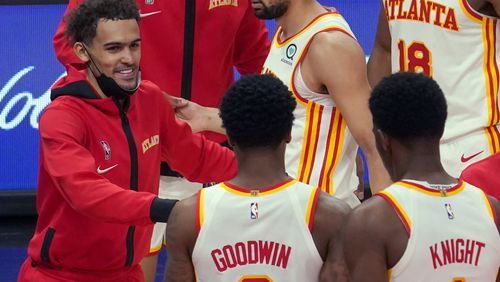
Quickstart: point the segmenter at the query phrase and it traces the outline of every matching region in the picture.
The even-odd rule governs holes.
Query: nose
[[[133,62],[133,51],[128,48],[124,48],[121,58],[121,62],[125,64],[132,64]]]

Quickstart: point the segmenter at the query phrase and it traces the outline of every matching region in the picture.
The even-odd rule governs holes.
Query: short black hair
[[[277,78],[270,75],[252,75],[248,76],[244,76],[230,87],[223,98],[220,107],[220,115],[225,129],[230,140],[239,146],[244,148],[255,147],[270,147],[274,149],[282,142],[291,131],[294,118],[293,112],[296,106],[296,102],[288,88]]]
[[[139,23],[140,17],[138,8],[134,0],[86,0],[79,6],[70,12],[65,19],[67,23],[65,35],[71,43],[78,42],[82,42],[88,45],[91,45],[93,39],[96,35],[97,26],[100,19],[111,20],[125,20],[134,19]]]
[[[391,137],[404,142],[410,142],[418,138],[435,138],[440,139],[443,133],[447,114],[447,104],[443,93],[438,84],[431,78],[423,74],[409,73],[402,72],[393,74],[383,79],[373,90],[369,102],[369,107],[373,116],[373,122],[375,126]]]

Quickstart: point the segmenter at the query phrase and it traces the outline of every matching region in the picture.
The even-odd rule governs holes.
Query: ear
[[[291,135],[291,131],[286,135],[284,140],[286,144],[289,144],[290,143],[292,138]]]
[[[376,139],[377,139],[379,143],[381,148],[385,151],[388,152],[391,146],[391,141],[390,137],[381,130],[380,129],[376,129],[375,133],[376,135]]]
[[[89,55],[84,47],[82,42],[77,42],[73,44],[73,49],[78,58],[84,62],[85,63],[87,63],[90,59]]]
[[[227,141],[232,148],[236,147],[235,146],[235,143],[228,137],[227,136]]]

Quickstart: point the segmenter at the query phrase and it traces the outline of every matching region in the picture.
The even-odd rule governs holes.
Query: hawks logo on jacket
[[[101,142],[100,140],[100,143],[103,148],[105,156],[105,160],[109,160],[111,157],[111,150],[109,145],[106,141],[102,140]]]

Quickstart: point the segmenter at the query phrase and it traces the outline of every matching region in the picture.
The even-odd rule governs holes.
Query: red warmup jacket
[[[500,152],[489,157],[475,163],[466,168],[461,174],[460,178],[469,183],[483,190],[485,193],[494,197],[500,201],[500,178],[498,175],[498,171],[500,171]]]
[[[79,281],[89,281],[93,275],[104,278],[122,273],[138,263],[148,251],[153,225],[152,219],[166,217],[155,203],[161,200],[156,197],[159,182],[160,160],[166,161],[190,180],[202,182],[222,181],[234,177],[236,173],[236,162],[231,151],[198,135],[193,135],[188,125],[175,119],[172,108],[158,87],[145,80],[121,111],[112,98],[100,99],[85,78],[85,71],[70,71],[69,75],[58,82],[52,90],[52,102],[41,116],[39,129],[40,135],[40,157],[37,199],[38,220],[35,233],[29,244],[28,254],[34,265],[48,271],[52,271],[73,280],[77,272]]]
[[[142,56],[141,63],[142,77],[153,82],[170,95],[186,98],[204,106],[218,107],[223,95],[233,80],[233,66],[242,74],[259,73],[268,53],[269,47],[268,33],[263,21],[255,17],[249,0],[220,0],[158,0],[154,1],[144,0],[135,0],[140,8],[141,18],[140,25],[142,41]],[[82,63],[74,54],[64,36],[65,24],[62,20],[54,37],[53,42],[57,57],[63,65]],[[83,0],[70,0],[66,13],[80,4]],[[218,142],[224,141],[225,137],[211,133],[207,137]],[[195,3],[194,7],[185,3]]]

